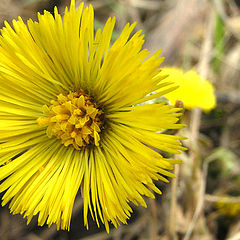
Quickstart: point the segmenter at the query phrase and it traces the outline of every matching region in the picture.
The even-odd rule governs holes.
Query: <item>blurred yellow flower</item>
[[[83,212],[85,225],[88,229],[88,220],[89,211],[99,227],[99,218],[109,232],[109,221],[117,228],[119,222],[126,223],[132,212],[129,202],[146,207],[143,196],[154,198],[152,190],[160,194],[161,192],[155,185],[153,180],[169,181],[163,176],[174,177],[174,174],[168,171],[173,169],[173,164],[179,164],[179,160],[165,158],[152,149],[155,148],[175,154],[185,150],[180,141],[183,137],[166,135],[162,132],[166,129],[178,129],[185,126],[177,122],[182,110],[164,103],[156,104],[140,104],[176,89],[169,83],[158,84],[165,78],[160,73],[159,67],[163,60],[158,51],[150,57],[148,50],[142,48],[144,41],[141,31],[131,35],[136,24],[127,24],[117,40],[109,47],[116,18],[109,18],[103,30],[98,29],[94,35],[94,12],[91,5],[83,10],[83,2],[76,11],[75,0],[71,0],[70,10],[66,9],[63,19],[55,7],[54,16],[45,10],[44,15],[38,14],[38,23],[29,19],[26,26],[21,18],[13,21],[13,28],[5,21],[5,27],[1,30],[0,47],[0,179],[0,192],[4,192],[2,206],[10,202],[9,208],[13,214],[24,214],[29,223],[33,216],[38,214],[38,225],[56,223],[58,229],[69,229],[73,205],[80,188],[84,203]],[[149,94],[167,85],[169,89],[150,95]]]
[[[169,100],[170,100],[171,104],[175,104],[176,100],[179,100],[183,102],[185,108],[189,110],[194,109],[192,108],[198,107],[207,112],[215,108],[216,104],[216,98],[214,92],[214,88],[211,83],[203,78],[193,70],[188,71],[185,73],[180,69],[176,68],[166,67],[162,69],[161,74],[166,75],[170,75],[166,78],[166,82],[167,81],[173,82],[180,87],[176,90],[163,95]]]
[[[228,201],[228,202],[224,200],[224,197],[223,199],[217,202],[216,203],[216,207],[221,214],[231,216],[231,217],[240,216],[240,202],[234,202]]]

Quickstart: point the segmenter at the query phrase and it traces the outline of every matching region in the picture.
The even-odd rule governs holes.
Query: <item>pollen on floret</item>
[[[78,92],[74,92],[70,91],[69,94],[62,94],[62,93],[57,96],[57,100],[51,100],[49,106],[45,105],[43,106],[42,110],[45,116],[46,117],[39,117],[37,121],[39,125],[43,125],[48,124],[46,132],[49,138],[55,136],[60,139],[65,146],[73,145],[75,149],[79,150],[81,146],[82,147],[91,144],[97,146],[99,146],[100,137],[99,132],[100,134],[103,124],[102,118],[103,116],[103,112],[93,101],[91,97],[82,90]]]

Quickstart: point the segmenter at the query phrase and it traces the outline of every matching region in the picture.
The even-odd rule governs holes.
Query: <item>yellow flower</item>
[[[215,204],[217,209],[218,209],[219,213],[233,217],[238,216],[240,215],[240,202],[228,201],[224,200],[224,196],[223,199],[222,199]]]
[[[144,41],[140,31],[129,37],[136,24],[127,24],[118,39],[110,46],[111,37],[116,18],[109,18],[103,30],[98,29],[94,35],[94,13],[91,5],[83,10],[83,3],[75,11],[75,1],[71,0],[70,11],[66,8],[63,20],[55,7],[54,17],[46,10],[43,15],[38,14],[38,23],[29,19],[26,26],[20,17],[17,21],[13,19],[13,29],[6,21],[5,26],[1,31],[0,44],[0,178],[0,192],[6,191],[3,197],[2,206],[9,202],[12,214],[24,214],[29,223],[34,215],[38,215],[38,225],[56,223],[58,229],[69,229],[73,205],[77,193],[80,188],[84,202],[84,224],[88,228],[88,212],[98,225],[101,220],[109,232],[109,221],[117,228],[119,222],[126,223],[132,212],[129,202],[146,207],[143,196],[154,198],[152,190],[160,194],[160,190],[154,185],[153,180],[169,181],[163,176],[175,177],[170,171],[180,160],[166,159],[150,147],[175,154],[185,149],[180,142],[183,137],[166,135],[162,132],[166,129],[178,129],[184,126],[178,123],[181,109],[164,104],[141,104],[174,89],[170,83],[159,84],[164,77],[160,73],[159,67],[163,59],[158,51],[150,57],[148,50],[141,50]],[[170,85],[167,90],[149,95],[165,85]]]
[[[198,107],[207,112],[215,108],[216,104],[216,98],[214,94],[214,88],[211,83],[203,78],[199,75],[193,70],[191,70],[185,73],[180,69],[176,68],[166,67],[162,69],[161,74],[169,75],[165,80],[173,82],[179,86],[179,88],[172,92],[165,94],[165,97],[170,100],[171,104],[175,104],[176,100],[179,100],[183,102],[186,109],[191,110],[196,107]]]

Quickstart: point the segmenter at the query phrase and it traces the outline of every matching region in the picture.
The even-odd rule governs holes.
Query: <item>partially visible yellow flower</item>
[[[233,217],[238,216],[240,215],[240,202],[233,202],[224,200],[224,198],[218,202],[216,202],[216,207],[221,214],[226,215]]]
[[[211,83],[203,78],[193,70],[191,70],[185,73],[180,69],[176,68],[167,67],[163,68],[161,74],[169,75],[165,80],[176,83],[179,87],[178,89],[172,92],[165,94],[165,97],[170,100],[171,104],[175,104],[176,100],[179,100],[183,102],[186,109],[190,110],[196,107],[198,107],[207,112],[213,109],[216,105],[216,98],[214,94],[214,88]]]

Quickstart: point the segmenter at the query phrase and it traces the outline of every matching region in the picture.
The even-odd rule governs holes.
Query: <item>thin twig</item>
[[[200,180],[200,188],[198,200],[196,208],[193,217],[185,235],[183,240],[189,240],[192,233],[199,217],[202,211],[204,203],[204,198],[206,186],[206,180],[207,174],[208,162],[204,162],[202,174],[199,167],[199,162],[197,161],[198,143],[197,145],[199,134],[200,125],[201,117],[201,109],[194,109],[192,113],[190,129],[191,139],[194,149],[190,149],[190,160],[192,165],[193,177],[193,181],[195,176],[196,171],[199,170]],[[212,10],[210,13],[208,26],[207,27],[205,40],[202,47],[202,52],[199,63],[199,71],[200,75],[207,79],[209,64],[211,58],[209,54],[211,52],[212,44],[212,40],[213,26],[215,14]]]
[[[232,34],[239,40],[240,40],[240,35],[229,23],[228,17],[225,11],[224,4],[222,0],[213,0],[217,13],[218,13],[224,22],[225,25]]]
[[[191,222],[185,235],[183,240],[189,240],[194,229],[196,223],[202,211],[204,204],[204,199],[206,187],[206,182],[207,177],[208,167],[209,162],[207,161],[205,161],[203,165],[202,176],[201,180],[200,193],[200,197],[196,208]]]
[[[170,239],[175,239],[177,238],[176,231],[176,217],[177,199],[177,189],[178,181],[179,169],[179,165],[176,165],[174,171],[174,175],[175,173],[176,178],[172,180],[171,187],[171,198],[170,209],[169,226],[169,235]]]
[[[158,218],[157,211],[158,213],[157,209],[158,210],[157,204],[155,199],[150,199],[149,201],[150,205],[151,217],[152,218],[150,224],[150,229],[149,227],[150,232],[149,236],[150,236],[149,240],[156,240],[158,235]]]
[[[209,202],[217,202],[221,201],[229,203],[240,203],[240,197],[234,197],[230,196],[232,197],[226,196],[218,196],[207,194],[205,194],[205,200]]]

